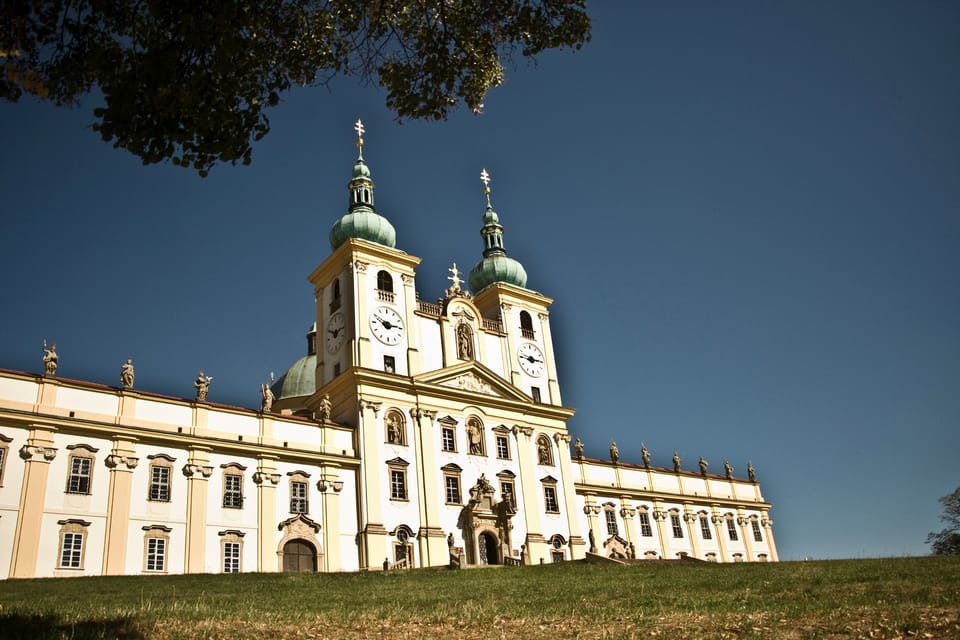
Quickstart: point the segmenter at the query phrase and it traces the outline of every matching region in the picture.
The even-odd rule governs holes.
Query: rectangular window
[[[560,563],[565,561],[565,555],[563,551],[551,550],[552,563]]]
[[[60,557],[60,568],[82,568],[81,562],[82,558],[83,539],[84,533],[69,533],[62,533],[62,545]]]
[[[729,539],[732,541],[738,541],[738,536],[735,523],[732,518],[726,519]]]
[[[292,481],[290,484],[291,495],[290,502],[290,512],[308,514],[308,499],[307,494],[308,486],[306,482]]]
[[[496,447],[498,459],[510,459],[509,442],[507,436],[501,435],[496,436]]]
[[[339,362],[334,364],[333,369],[333,376],[336,377],[340,375],[341,373],[341,365]]]
[[[405,472],[400,469],[390,469],[391,485],[391,499],[398,500],[406,500],[407,496]]]
[[[706,516],[700,516],[699,520],[701,529],[702,537],[705,540],[712,540],[712,531],[711,533],[709,518]]]
[[[514,508],[516,508],[513,483],[508,481],[504,481],[500,483],[501,495],[502,500],[509,503]]]
[[[162,538],[147,538],[147,548],[146,571],[165,571],[166,544],[166,540]]]
[[[459,477],[447,475],[445,478],[446,502],[448,504],[460,504],[461,501]]]
[[[618,527],[616,517],[616,513],[611,509],[607,509],[605,512],[605,516],[607,531],[607,535],[615,536],[619,534]]]
[[[242,508],[243,504],[242,485],[243,475],[231,474],[224,474],[223,479],[223,507],[228,508]]]
[[[545,509],[547,513],[560,513],[555,486],[550,485],[544,485],[544,491]]]
[[[751,522],[753,532],[754,540],[757,542],[762,542],[763,540],[760,524],[756,519],[752,519]]]
[[[224,559],[223,570],[224,573],[240,573],[240,543],[236,542],[225,542],[223,548]]]
[[[541,392],[539,387],[531,387],[531,395],[534,402],[539,403],[541,402]]]
[[[85,494],[89,494],[90,490],[91,458],[73,456],[71,459],[71,469],[67,489],[67,493]]]
[[[170,467],[155,465],[150,466],[151,474],[151,478],[149,500],[153,501],[170,502]]]
[[[452,452],[456,451],[455,442],[455,433],[453,427],[442,427],[442,450],[445,451]]]
[[[648,513],[640,511],[639,517],[641,528],[641,535],[644,537],[652,537],[652,529]]]
[[[384,371],[388,373],[395,373],[396,369],[394,356],[384,356]]]
[[[683,538],[683,531],[680,516],[674,513],[670,515],[671,522],[673,535],[674,538]]]

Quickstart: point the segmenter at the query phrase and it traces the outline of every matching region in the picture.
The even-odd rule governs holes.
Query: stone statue
[[[460,323],[457,327],[456,333],[457,335],[457,357],[464,360],[470,360],[474,359],[474,349],[472,332],[469,326],[465,323]]]
[[[679,456],[677,451],[675,451],[672,459],[674,470],[675,472],[679,473],[681,469],[681,460]]]
[[[748,462],[747,471],[749,480],[752,482],[756,482],[756,478],[755,469],[752,464],[752,462]]]
[[[388,416],[387,421],[387,435],[389,443],[398,444],[403,444],[403,437],[400,422],[395,414],[391,412]]]
[[[329,397],[329,394],[323,394],[325,395],[321,398],[319,410],[319,417],[321,421],[326,422],[330,420],[332,409],[332,404]]]
[[[455,543],[455,541],[454,537],[452,533],[448,533],[447,540],[448,548],[452,549]]]
[[[610,454],[611,460],[615,463],[617,463],[619,459],[619,450],[615,442],[616,441],[611,441],[610,450]]]
[[[550,458],[549,443],[544,439],[542,438],[537,441],[538,463],[542,465],[551,465]]]
[[[725,459],[723,464],[725,472],[725,476],[727,479],[731,479],[733,475],[734,470],[731,464]]]
[[[208,393],[209,386],[212,381],[212,376],[205,376],[203,370],[199,370],[197,378],[194,383],[196,390],[196,401],[206,401]]]
[[[649,468],[650,464],[650,455],[648,450],[644,443],[642,443],[641,454],[644,466]]]
[[[634,543],[630,541],[629,546],[629,552],[628,556],[631,560],[636,558],[636,548]]]
[[[589,547],[589,551],[592,553],[596,553],[597,551],[595,536],[593,529],[591,528],[588,533]]]
[[[700,455],[699,462],[699,467],[701,475],[706,475],[708,467],[708,462]]]
[[[275,399],[275,397],[270,386],[266,383],[262,383],[260,387],[262,398],[261,410],[263,413],[267,413],[271,412],[273,403]]]
[[[135,375],[134,371],[134,367],[132,363],[132,358],[127,358],[127,362],[122,365],[120,376],[121,384],[124,389],[129,389],[133,388]]]
[[[48,350],[46,342],[44,339],[43,348],[44,354],[42,360],[44,364],[45,374],[51,376],[55,375],[58,365],[58,356],[56,352],[56,344],[53,342]]]
[[[467,424],[467,432],[469,443],[469,454],[482,455],[482,434],[480,428],[475,422],[472,421]]]
[[[584,446],[580,438],[577,437],[574,444],[575,454],[578,459],[582,459],[584,452]]]

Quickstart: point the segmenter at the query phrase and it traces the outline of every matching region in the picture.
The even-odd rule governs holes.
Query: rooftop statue
[[[58,356],[56,352],[56,343],[51,344],[50,348],[48,350],[46,341],[44,339],[43,344],[43,350],[44,354],[42,360],[44,364],[45,374],[51,376],[55,375],[58,365]]]
[[[648,450],[644,443],[642,443],[641,454],[644,466],[649,468],[650,464],[650,455]]]
[[[132,358],[127,358],[127,361],[122,365],[121,369],[120,378],[121,384],[124,389],[132,389],[134,385],[134,377],[135,379],[134,367],[132,363]]]
[[[203,370],[199,370],[197,378],[194,383],[196,390],[196,401],[206,401],[210,383],[212,382],[212,376],[205,376]]]

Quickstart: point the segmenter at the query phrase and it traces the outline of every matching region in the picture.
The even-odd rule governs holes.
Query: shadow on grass
[[[9,614],[0,616],[0,635],[6,640],[59,640],[63,639],[86,640],[144,640],[146,636],[137,621],[131,618],[126,618],[91,620],[83,620],[75,622],[64,622],[57,616],[30,616]]]

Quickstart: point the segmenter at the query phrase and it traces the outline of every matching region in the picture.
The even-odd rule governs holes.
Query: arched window
[[[377,290],[388,292],[393,292],[393,278],[386,270],[380,270],[377,275]]]
[[[545,435],[540,435],[537,440],[537,446],[538,464],[551,466],[554,464],[553,459],[552,444],[551,446],[550,439]]]
[[[406,445],[406,427],[404,415],[398,410],[392,409],[387,412],[385,419],[386,442],[397,445]]]
[[[520,311],[520,321],[521,335],[526,338],[531,339],[535,338],[531,315],[526,311]]]

